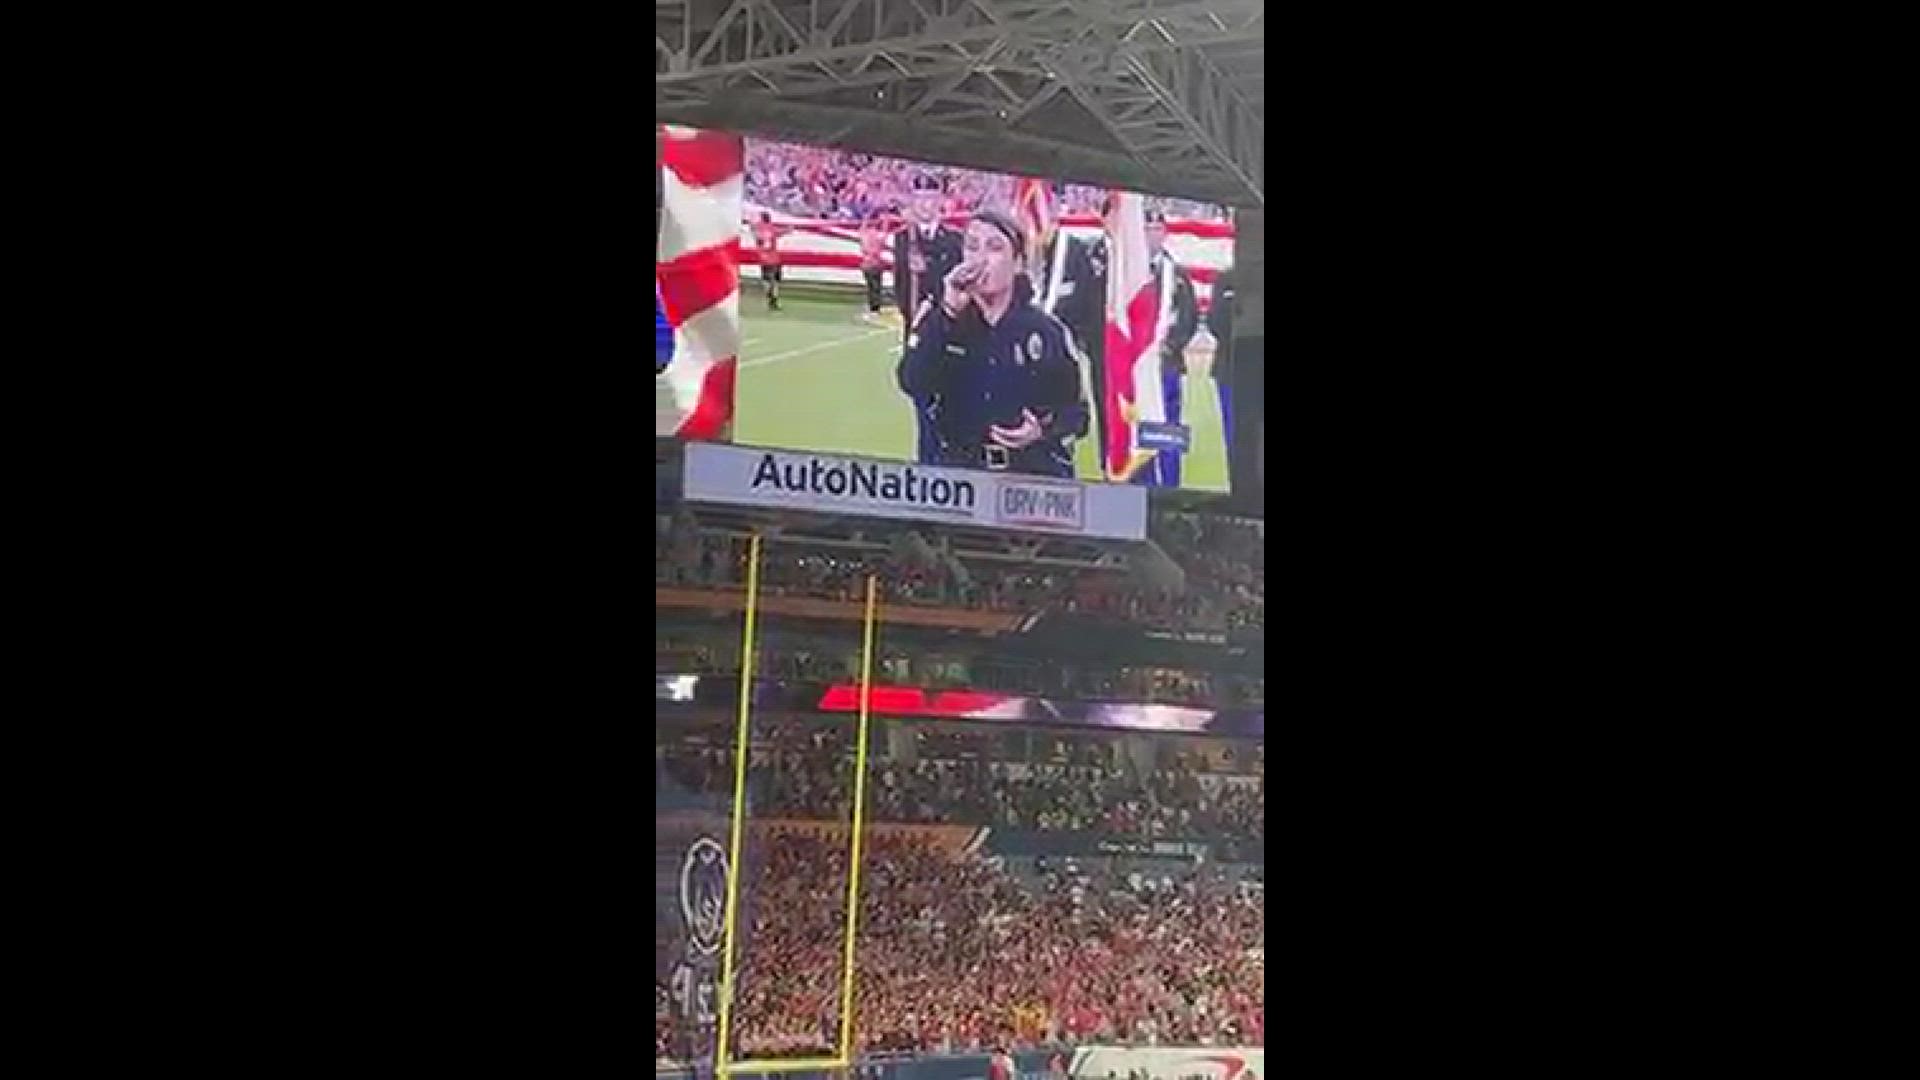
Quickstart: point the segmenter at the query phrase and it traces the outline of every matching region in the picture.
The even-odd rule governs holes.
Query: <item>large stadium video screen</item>
[[[1231,283],[1235,233],[1231,212],[1219,205],[751,137],[668,127],[661,132],[656,285],[656,434],[1033,475],[1217,492],[1229,491],[1232,434]]]

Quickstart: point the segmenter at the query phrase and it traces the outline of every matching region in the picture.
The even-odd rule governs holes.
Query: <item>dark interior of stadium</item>
[[[1265,983],[1264,5],[1247,1],[1051,3],[1034,0],[659,3],[656,24],[656,472],[655,494],[656,1070],[660,1075],[851,1075],[900,1079],[1252,1080],[1263,1067]],[[973,383],[902,381],[931,311],[965,329],[966,286],[998,242],[985,221],[1011,242],[1035,315],[1004,316],[1062,328],[1090,422],[1036,429],[1073,449],[1078,491],[1021,485],[1034,428],[991,428],[1014,452],[961,453],[970,430],[953,426]],[[857,497],[836,454],[910,463],[929,475],[987,486],[992,514],[965,499],[943,513]],[[1040,333],[1027,349],[953,363],[1053,362]],[[1157,329],[1116,315],[1138,294],[1162,306]],[[773,451],[759,464],[694,447],[729,442]]]
[[[1800,665],[1740,623],[1781,634],[1772,577],[1729,565],[1772,537],[1718,499],[1761,418],[1743,336],[1776,337],[1766,213],[1741,213],[1770,174],[1719,136],[1779,120],[1724,63],[1783,65],[1717,30],[1694,44],[1644,20],[1383,19],[1369,8],[1341,35],[1286,9],[1289,50],[1269,49],[1266,0],[654,0],[654,116],[632,145],[624,28],[557,19],[294,20],[262,50],[200,33],[185,57],[122,34],[155,77],[129,96],[142,163],[119,171],[186,197],[132,203],[221,271],[133,275],[136,316],[84,323],[234,356],[233,372],[142,364],[157,394],[108,395],[155,434],[85,479],[118,514],[109,557],[52,577],[54,628],[25,635],[133,699],[130,747],[70,723],[38,724],[81,755],[15,753],[24,775],[55,769],[54,810],[134,780],[80,847],[58,811],[28,831],[48,884],[75,858],[123,879],[97,894],[180,962],[134,965],[170,985],[129,999],[181,1013],[160,1047],[251,1075],[295,1067],[590,1076],[630,1065],[629,941],[652,922],[655,1080],[1262,1080],[1270,1002],[1285,1019],[1289,1070],[1372,1076],[1450,1067],[1557,1072],[1610,1052],[1622,1070],[1666,1066],[1678,1028],[1725,1070],[1701,1003],[1773,955],[1744,924],[1783,916],[1763,899],[1799,867],[1755,852],[1782,842],[1753,786],[1794,787],[1783,762],[1741,763],[1750,717],[1716,724],[1736,675],[1757,669],[1765,695]],[[634,521],[629,288],[644,262],[653,298],[653,500]],[[1287,371],[1270,381],[1265,304],[1269,195],[1286,209]],[[1287,698],[1283,822],[1268,830],[1269,630]],[[630,820],[650,796],[654,842],[634,884]],[[1266,609],[1269,546],[1289,570],[1284,621]],[[644,183],[652,185],[651,255],[627,243]],[[1284,115],[1265,109],[1269,62],[1290,91]],[[1268,450],[1286,460],[1284,498],[1268,503]],[[1267,982],[1269,912],[1287,977]],[[197,725],[204,702],[236,713],[236,725]],[[625,746],[637,692],[647,747]],[[104,576],[107,610],[73,596]],[[222,990],[178,994],[181,970]],[[189,724],[152,723],[176,699]]]

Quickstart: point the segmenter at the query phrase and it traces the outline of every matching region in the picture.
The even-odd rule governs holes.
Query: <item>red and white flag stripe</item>
[[[727,438],[733,410],[735,372],[740,344],[738,280],[741,257],[737,232],[742,212],[742,144],[739,136],[669,125],[662,128],[662,210],[656,264],[656,283],[667,320],[675,328],[674,358],[661,375],[672,389],[672,411],[656,414],[656,434],[706,440]]]
[[[1127,481],[1152,458],[1154,451],[1139,447],[1138,429],[1140,424],[1165,422],[1159,346],[1167,324],[1166,293],[1152,271],[1146,236],[1143,197],[1135,193],[1113,192],[1107,217],[1109,270],[1104,359],[1106,378],[1104,467],[1109,480]]]
[[[858,233],[847,221],[803,217],[755,204],[750,198],[744,205],[740,257],[744,269],[759,263],[750,228],[763,211],[770,213],[774,223],[792,230],[780,248],[788,281],[817,282],[853,287],[861,287],[864,259],[860,253]],[[1168,250],[1192,280],[1199,311],[1208,311],[1211,286],[1225,267],[1231,264],[1233,249],[1232,225],[1223,222],[1168,220]],[[1066,215],[1059,220],[1060,233],[1090,243],[1103,236],[1104,220],[1098,216]],[[945,216],[947,226],[963,232],[971,217],[967,213]],[[891,270],[892,254],[890,243],[881,253],[881,266]],[[1054,268],[1042,265],[1038,270],[1051,274]],[[1034,231],[1024,216],[1021,227]]]
[[[1057,209],[1051,185],[1043,180],[1024,177],[1018,180],[1015,197],[1019,224],[1027,237],[1029,274],[1042,273],[1043,255],[1048,238],[1043,231],[1043,225],[1055,217]]]

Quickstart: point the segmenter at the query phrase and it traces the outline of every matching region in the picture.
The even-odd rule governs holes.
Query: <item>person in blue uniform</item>
[[[656,376],[660,375],[670,364],[674,351],[673,329],[664,312],[664,304],[656,278]],[[655,241],[657,247],[662,215],[662,189],[661,170],[658,158],[658,147],[656,144],[656,220]]]
[[[915,313],[906,352],[897,373],[900,388],[916,402],[934,398],[942,402],[934,427],[938,464],[1068,478],[1074,476],[1071,440],[1085,436],[1090,414],[1082,394],[1080,373],[1061,322],[1033,306],[1031,286],[1025,274],[1026,237],[1010,217],[993,209],[977,212],[963,234],[962,262],[945,276],[939,296],[923,301]]]
[[[662,299],[656,286],[656,375],[664,371],[670,364],[674,351],[674,331],[665,314]]]

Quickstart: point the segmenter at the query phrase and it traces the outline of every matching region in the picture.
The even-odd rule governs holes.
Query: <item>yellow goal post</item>
[[[877,576],[869,575],[866,581],[854,777],[844,951],[837,1055],[832,1058],[733,1060],[729,1057],[735,966],[735,935],[745,811],[747,765],[762,538],[757,531],[750,540],[742,633],[740,689],[735,737],[734,774],[723,925],[721,967],[715,1050],[715,1075],[722,1080],[732,1075],[820,1071],[848,1068],[854,1059],[853,1020],[857,928],[875,632],[877,623]]]

